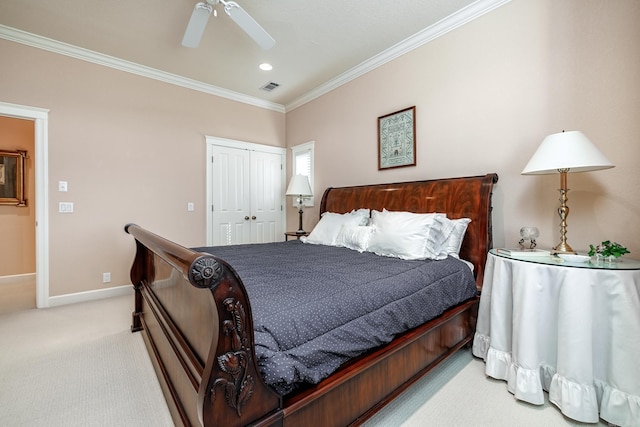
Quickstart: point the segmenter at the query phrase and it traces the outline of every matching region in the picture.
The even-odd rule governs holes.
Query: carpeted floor
[[[1,367],[0,372],[0,426],[174,426],[140,334],[124,331],[114,335],[83,343],[17,363]]]
[[[545,394],[545,405],[537,406],[516,400],[507,390],[505,382],[487,378],[484,373],[484,362],[473,357],[469,350],[460,350],[454,356],[420,380],[367,422],[364,427],[377,427],[396,426],[411,427],[430,426],[517,427],[594,426],[607,426],[603,423],[593,424],[584,424],[564,417],[556,407],[549,403]]]
[[[127,296],[41,310],[35,309],[0,315],[0,340],[3,344],[0,354],[0,426],[20,427],[97,426],[173,426],[171,418],[140,334],[130,333],[132,297]],[[484,374],[484,363],[472,357],[469,350],[460,351],[411,387],[364,424],[365,427],[414,426],[534,427],[547,426],[596,426],[596,424],[583,424],[565,418],[556,407],[547,402],[540,407],[517,401],[507,390],[505,382],[489,379]]]

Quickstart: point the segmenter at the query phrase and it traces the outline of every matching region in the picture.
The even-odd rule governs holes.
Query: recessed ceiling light
[[[272,65],[267,63],[263,63],[259,65],[259,68],[264,71],[271,71],[273,67],[272,66]]]

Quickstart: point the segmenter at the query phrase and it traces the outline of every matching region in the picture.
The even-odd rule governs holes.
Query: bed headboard
[[[325,190],[320,207],[320,213],[329,212],[345,213],[357,208],[366,208],[378,210],[386,209],[392,211],[407,211],[419,213],[429,213],[433,212],[446,213],[448,218],[453,219],[465,217],[473,219],[467,229],[460,254],[461,258],[469,261],[474,264],[474,272],[478,289],[482,287],[483,275],[487,254],[492,245],[491,199],[493,184],[498,181],[498,174],[493,173],[482,176],[478,176],[384,184],[329,188]]]

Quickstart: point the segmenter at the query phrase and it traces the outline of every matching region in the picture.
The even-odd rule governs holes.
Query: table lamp
[[[552,253],[576,253],[567,242],[567,218],[569,211],[567,204],[567,176],[568,172],[582,172],[613,168],[614,166],[582,132],[578,131],[563,132],[550,135],[545,138],[520,174],[527,175],[560,173],[560,198],[561,206],[557,209],[560,217],[560,243],[552,249]]]
[[[296,233],[299,234],[306,234],[303,228],[302,221],[304,199],[312,196],[312,192],[310,186],[308,177],[304,175],[294,175],[291,179],[286,192],[286,196],[294,196],[297,198],[296,201],[298,205],[299,211],[299,227]]]

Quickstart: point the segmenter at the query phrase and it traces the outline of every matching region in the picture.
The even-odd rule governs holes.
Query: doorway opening
[[[36,234],[36,308],[49,307],[49,266],[48,261],[49,257],[48,224],[48,110],[40,108],[0,102],[0,115],[10,117],[32,120],[34,124],[34,147],[33,159],[35,171],[35,197],[36,216],[35,220]]]

